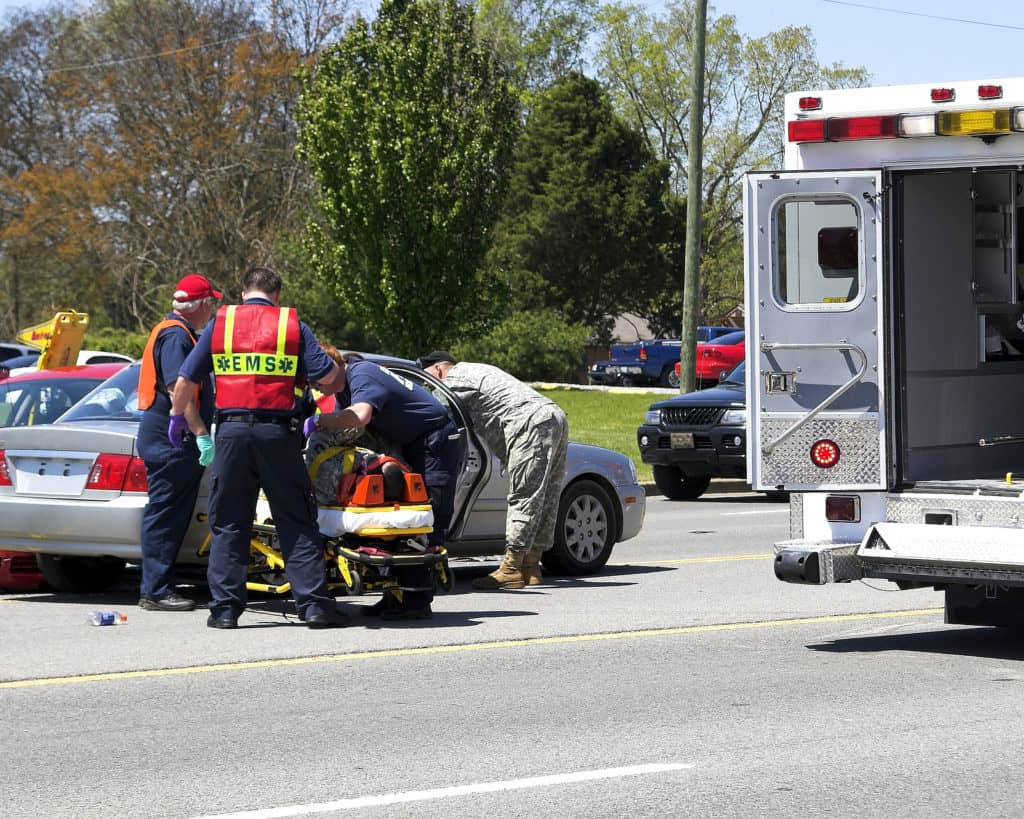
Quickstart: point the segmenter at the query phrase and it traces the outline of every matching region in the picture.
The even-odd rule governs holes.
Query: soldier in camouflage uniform
[[[506,552],[501,566],[492,574],[472,581],[477,589],[515,589],[543,584],[539,558],[553,543],[568,442],[568,423],[564,412],[552,401],[497,367],[479,363],[457,362],[447,351],[434,351],[418,360],[419,366],[445,383],[459,399],[478,432],[507,468],[509,479],[508,510],[506,524]]]

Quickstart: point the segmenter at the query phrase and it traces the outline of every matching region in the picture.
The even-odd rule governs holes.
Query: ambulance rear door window
[[[853,201],[842,199],[784,199],[776,206],[774,220],[776,295],[782,305],[817,305],[824,308],[847,309],[855,302],[862,288],[861,273],[858,210]]]

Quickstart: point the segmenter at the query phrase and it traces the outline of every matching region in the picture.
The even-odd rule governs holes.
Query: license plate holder
[[[694,449],[694,438],[693,433],[683,432],[672,432],[670,435],[670,446],[674,449]]]

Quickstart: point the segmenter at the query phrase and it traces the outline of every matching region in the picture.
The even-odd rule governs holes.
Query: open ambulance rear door
[[[748,173],[744,187],[747,345],[748,477],[757,490],[880,490],[886,487],[886,428],[883,367],[882,262],[883,211],[881,171],[873,171]]]

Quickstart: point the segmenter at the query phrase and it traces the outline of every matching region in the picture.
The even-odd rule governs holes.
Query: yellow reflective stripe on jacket
[[[277,356],[284,357],[288,323],[293,308],[280,308],[277,341]]]
[[[235,306],[227,306],[225,317],[224,340],[224,354],[231,355],[233,351],[233,341],[235,310]]]

